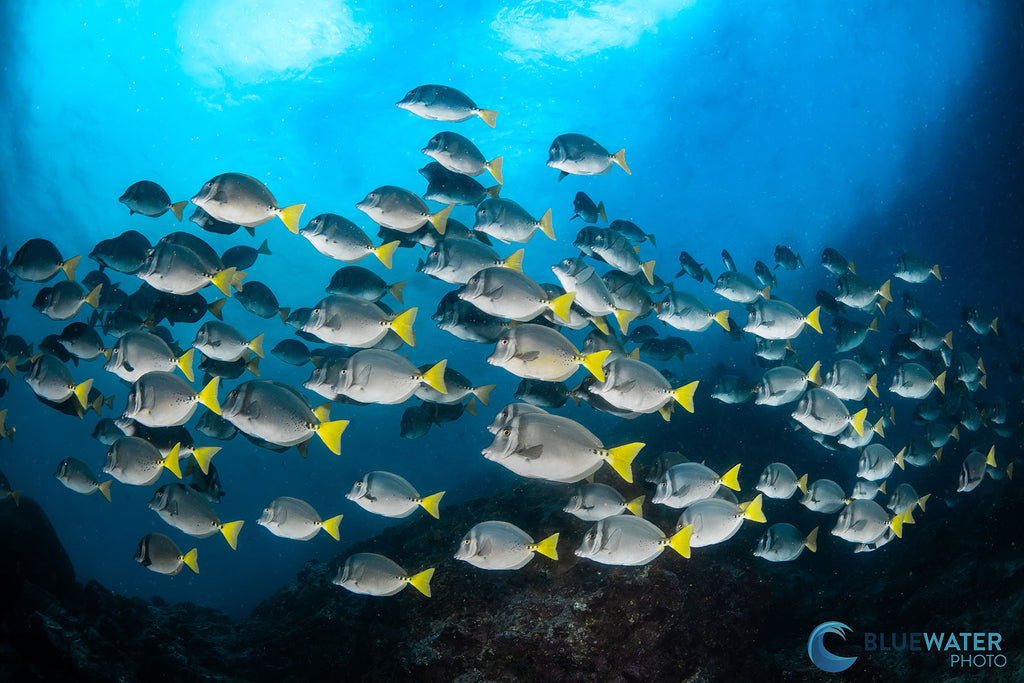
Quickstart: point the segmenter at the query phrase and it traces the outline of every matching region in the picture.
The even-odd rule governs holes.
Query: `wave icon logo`
[[[827,650],[823,642],[825,635],[830,634],[838,635],[845,641],[846,632],[853,630],[841,622],[829,621],[817,626],[812,632],[808,640],[808,654],[813,664],[825,672],[834,673],[842,672],[852,666],[858,657],[838,657]]]

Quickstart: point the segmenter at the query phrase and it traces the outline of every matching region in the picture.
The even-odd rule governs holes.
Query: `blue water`
[[[165,233],[195,225],[129,214],[116,199],[138,179],[157,181],[176,201],[193,196],[208,178],[232,170],[264,180],[282,205],[306,203],[302,224],[319,213],[336,212],[361,224],[376,242],[376,228],[353,206],[370,190],[389,183],[423,192],[421,147],[440,130],[455,130],[473,139],[487,156],[504,156],[505,195],[537,215],[553,206],[557,242],[538,235],[526,248],[526,271],[539,280],[552,280],[548,265],[573,253],[572,197],[581,190],[658,237],[658,248],[642,247],[665,280],[675,275],[679,250],[686,249],[718,274],[723,247],[747,273],[781,242],[802,254],[808,268],[784,275],[780,295],[806,311],[818,289],[834,282],[817,263],[823,247],[836,247],[875,280],[888,278],[900,253],[912,250],[942,264],[945,279],[920,294],[939,326],[957,327],[963,303],[998,313],[1019,288],[1020,242],[1006,233],[1019,227],[1019,178],[1007,174],[1007,138],[1021,132],[1019,70],[1008,59],[1003,2],[888,3],[665,1],[412,4],[396,11],[384,3],[199,0],[179,4],[127,2],[5,4],[0,131],[0,230],[12,251],[29,237],[46,236],[66,255],[87,254],[98,241],[134,228],[155,242]],[[348,543],[373,535],[390,522],[370,515],[342,497],[356,479],[373,468],[399,472],[425,493],[444,489],[446,505],[500,490],[516,478],[478,453],[491,439],[482,427],[511,397],[518,379],[484,363],[491,347],[457,342],[428,319],[449,286],[413,271],[421,249],[398,251],[393,271],[363,261],[390,282],[407,279],[406,305],[418,306],[416,364],[444,359],[478,384],[498,382],[490,410],[443,425],[418,442],[399,439],[400,407],[334,407],[332,417],[352,419],[338,458],[316,443],[306,458],[260,450],[238,436],[215,458],[227,494],[218,509],[224,520],[247,519],[236,552],[218,538],[199,540],[201,573],[170,578],[145,571],[132,560],[138,538],[156,530],[191,548],[193,540],[169,528],[145,506],[153,490],[114,485],[114,502],[73,494],[51,476],[61,458],[73,455],[100,469],[106,448],[89,438],[96,416],[79,421],[39,405],[24,381],[15,380],[2,402],[18,430],[15,443],[0,445],[0,470],[46,509],[82,580],[94,579],[123,594],[196,601],[240,616],[292,577],[305,560],[330,558]],[[268,240],[274,255],[260,257],[248,276],[271,285],[284,307],[313,306],[338,264],[274,220],[250,236],[201,234],[216,250]],[[307,499],[324,517],[344,512],[341,546],[325,535],[304,544],[276,538],[254,523],[264,505],[281,494]],[[545,165],[549,142],[567,131],[585,133],[611,150],[624,148],[632,173],[564,179]],[[423,120],[393,106],[408,90],[425,82],[452,85],[499,114],[495,130],[478,119],[452,124]],[[755,378],[749,352],[713,331],[688,336],[699,354],[672,368],[680,377],[710,381],[713,364],[722,360]],[[38,285],[22,282],[20,298],[2,303],[10,331],[34,341],[64,328],[29,307]],[[268,349],[293,331],[275,320],[261,321],[229,301],[224,318],[250,336],[265,330]],[[127,388],[93,362],[73,368],[123,409]],[[267,356],[261,376],[299,384],[309,375]],[[561,411],[609,435],[617,422],[588,408]],[[174,335],[187,347],[198,325],[176,325]],[[675,420],[700,420],[700,409],[722,411],[705,396],[695,416],[678,413]],[[706,287],[687,280],[678,286],[713,300]],[[451,215],[472,226],[472,208],[459,207]],[[121,277],[130,292],[137,280]]]

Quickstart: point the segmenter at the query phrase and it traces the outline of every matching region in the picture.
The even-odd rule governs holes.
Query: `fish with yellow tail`
[[[536,543],[531,536],[515,525],[502,521],[486,521],[474,525],[463,538],[454,557],[481,569],[492,570],[516,570],[522,568],[532,560],[536,554],[541,554],[554,560],[558,560],[557,543],[560,534],[556,533]]]

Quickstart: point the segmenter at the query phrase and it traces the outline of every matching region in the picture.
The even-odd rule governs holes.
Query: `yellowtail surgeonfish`
[[[167,523],[185,533],[200,538],[205,538],[221,532],[232,549],[236,549],[238,536],[244,521],[222,523],[208,500],[200,493],[182,484],[175,483],[165,485],[158,489],[152,500],[147,505],[153,510]]]
[[[178,574],[185,565],[195,573],[199,573],[196,547],[183,554],[173,540],[163,534],[151,533],[143,537],[138,544],[135,556],[136,561],[149,570],[162,574],[173,576]]]
[[[439,503],[445,491],[421,497],[412,484],[399,475],[383,471],[373,471],[366,474],[354,484],[345,497],[370,512],[387,517],[398,518],[407,517],[421,507],[435,518],[439,518]]]
[[[306,204],[298,204],[280,208],[274,196],[266,186],[256,178],[240,173],[224,173],[213,178],[205,183],[201,190],[191,199],[192,203],[201,208],[213,218],[227,223],[249,227],[255,227],[268,222],[277,215],[292,233],[297,233],[299,228],[299,219]]]
[[[693,527],[686,527],[668,537],[654,524],[641,517],[617,515],[598,521],[588,532],[579,548],[575,551],[576,555],[602,564],[624,566],[640,566],[645,565],[657,558],[667,548],[671,548],[684,557],[690,558],[690,538]]]
[[[427,597],[431,597],[430,582],[435,568],[430,568],[410,576],[402,567],[385,556],[369,553],[358,553],[347,558],[332,582],[354,593],[376,596],[391,596],[403,590],[407,585],[412,585]]]
[[[585,367],[601,382],[605,379],[601,365],[611,352],[604,350],[588,354],[581,353],[562,333],[545,326],[527,323],[508,329],[497,342],[495,350],[487,359],[488,363],[500,367],[521,378],[556,382],[563,381],[572,376],[581,365]]]
[[[515,525],[501,521],[486,521],[474,525],[463,538],[454,557],[482,569],[493,570],[514,570],[522,568],[538,553],[555,560],[558,559],[557,548],[558,532],[536,543],[532,537]]]
[[[266,506],[257,522],[275,535],[284,538],[303,541],[313,539],[322,529],[336,540],[340,540],[339,527],[343,515],[338,515],[324,520],[308,502],[290,497],[278,497]]]

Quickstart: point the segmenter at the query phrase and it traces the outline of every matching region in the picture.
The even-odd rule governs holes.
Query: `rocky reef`
[[[81,586],[41,508],[29,499],[0,504],[0,541],[8,551],[2,566],[3,611],[0,617],[0,678],[7,680],[145,681],[309,681],[313,680],[424,681],[791,681],[976,680],[980,672],[950,668],[948,656],[929,652],[863,652],[862,631],[995,631],[1001,633],[1008,666],[984,671],[985,681],[1019,681],[1024,633],[1024,560],[1020,552],[1017,515],[1023,501],[1017,485],[951,507],[935,506],[903,541],[870,554],[854,555],[836,542],[827,553],[805,554],[796,562],[773,566],[749,555],[760,529],[752,525],[727,544],[696,550],[689,561],[668,551],[645,568],[607,567],[574,557],[570,550],[587,525],[572,527],[560,545],[561,560],[538,557],[519,572],[486,572],[452,559],[451,542],[479,520],[510,518],[539,538],[567,527],[565,516],[552,507],[549,485],[525,482],[498,496],[444,508],[440,521],[420,514],[326,563],[308,563],[292,582],[239,622],[204,607],[124,598],[93,582]],[[396,557],[410,572],[437,565],[429,599],[410,589],[390,598],[359,597],[330,583],[347,554],[367,551]],[[841,621],[855,629],[848,642],[828,643],[836,654],[860,656],[854,667],[838,675],[816,670],[806,655],[809,630],[826,619]]]

